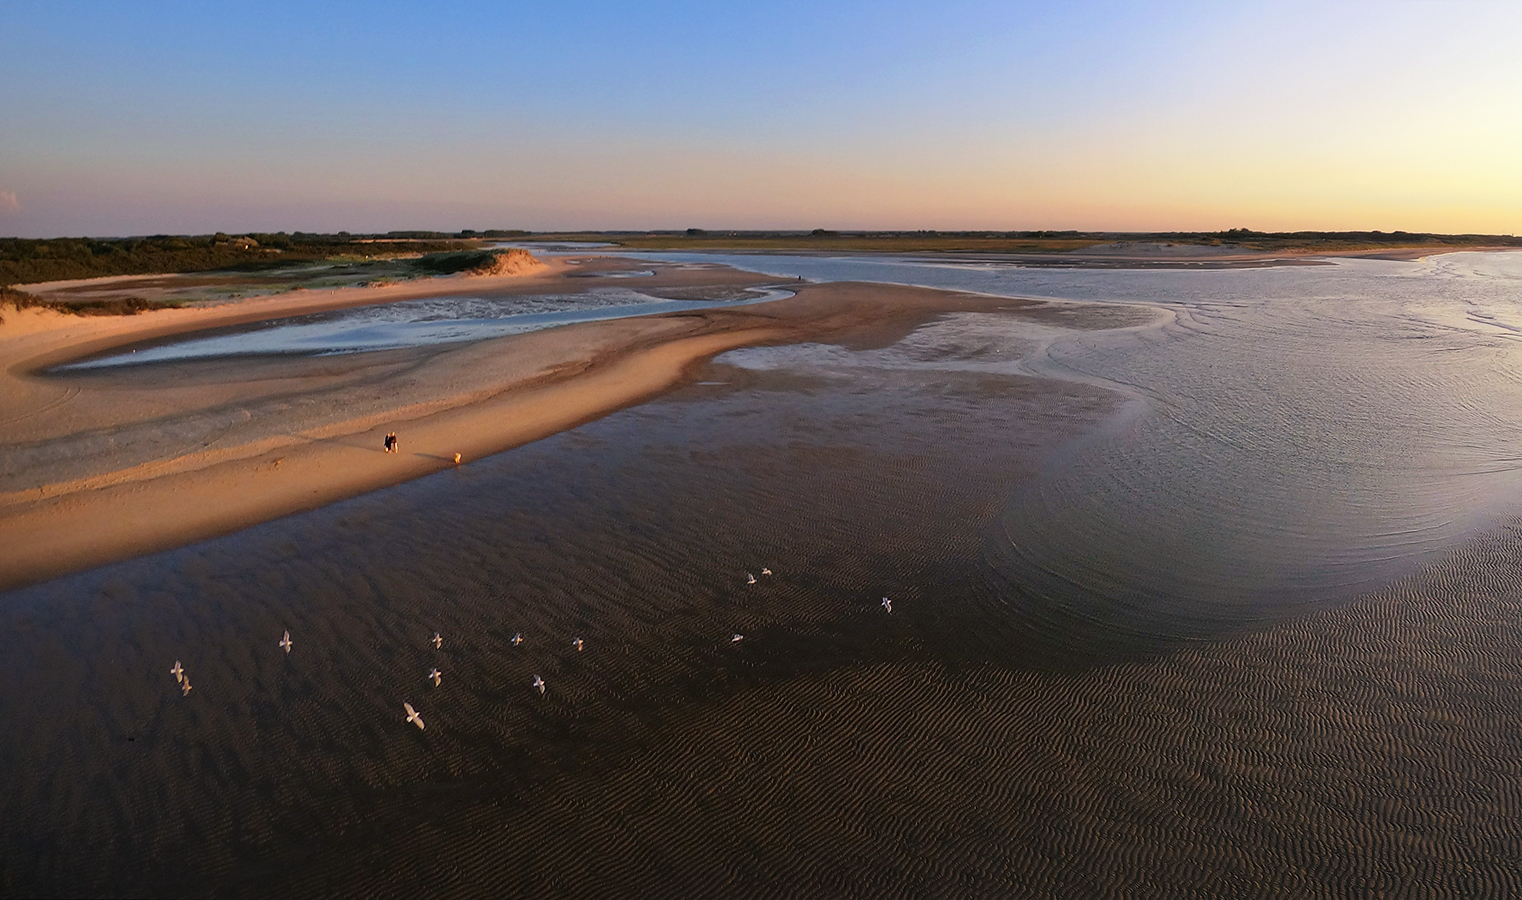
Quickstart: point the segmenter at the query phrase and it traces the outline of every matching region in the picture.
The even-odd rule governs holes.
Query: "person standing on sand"
[[[389,453],[393,453],[397,452],[397,438],[396,433],[392,432],[387,434],[384,441],[385,447],[385,451]]]

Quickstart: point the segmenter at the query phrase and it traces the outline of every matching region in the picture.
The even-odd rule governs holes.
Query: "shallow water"
[[[54,368],[59,372],[99,369],[171,361],[271,355],[330,355],[482,340],[576,323],[762,302],[791,295],[786,291],[759,291],[753,299],[696,301],[659,299],[633,290],[605,288],[575,294],[492,297],[449,296],[417,299],[277,319],[196,333],[202,336],[153,343]],[[619,273],[598,277],[630,277],[645,273]]]
[[[1506,896],[1522,885],[1522,632],[1522,531],[1517,530],[1522,254],[1456,254],[1417,264],[1361,261],[1294,269],[1117,272],[744,256],[743,263],[788,276],[889,279],[1009,294],[1144,304],[1167,313],[1157,325],[1106,331],[998,314],[951,314],[886,348],[853,351],[822,343],[732,351],[671,396],[465,467],[219,539],[4,594],[0,617],[13,645],[0,662],[0,715],[14,730],[0,749],[0,887],[5,893],[574,894],[1068,896]],[[182,698],[167,670],[182,659],[196,689]],[[402,721],[403,699],[424,713],[424,733]],[[289,658],[275,644],[286,627],[297,643]]]
[[[1008,581],[1013,614],[1038,618],[1074,653],[1186,642],[1274,619],[1378,585],[1518,508],[1522,461],[1522,253],[1443,255],[1421,263],[1347,260],[1329,266],[1190,271],[1055,270],[981,264],[936,265],[905,259],[863,261],[764,256],[724,258],[784,276],[892,281],[1016,296],[1151,304],[1173,314],[1162,328],[1121,332],[1085,331],[1050,337],[1014,370],[1106,386],[1137,402],[1129,418],[1005,503],[998,538],[989,543],[990,564]]]

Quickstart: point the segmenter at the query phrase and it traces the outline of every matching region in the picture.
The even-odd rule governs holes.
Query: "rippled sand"
[[[970,316],[852,346],[745,350],[723,357],[680,393],[490,459],[234,535],[4,595],[0,714],[13,730],[0,747],[0,890],[7,894],[697,896],[1508,896],[1519,888],[1522,522],[1491,532],[1389,588],[1265,628],[1245,610],[1236,636],[1207,635],[1163,607],[1106,661],[1075,653],[1069,633],[1009,607],[1006,519],[1029,490],[1131,415],[1124,393],[1018,374],[1043,333],[1004,331],[996,316]],[[181,659],[195,687],[182,697],[167,670]],[[426,732],[403,722],[404,699],[425,716]],[[288,657],[275,644],[287,627],[296,643]]]

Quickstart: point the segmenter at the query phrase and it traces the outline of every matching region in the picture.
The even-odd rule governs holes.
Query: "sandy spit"
[[[596,260],[554,260],[544,272],[502,278],[438,279],[425,284],[298,293],[206,308],[156,311],[133,317],[78,318],[31,310],[9,313],[0,327],[0,460],[0,590],[195,541],[426,475],[441,469],[530,442],[655,396],[681,382],[695,364],[734,347],[810,339],[875,345],[895,339],[931,316],[951,309],[1035,309],[1042,304],[923,289],[854,284],[807,285],[789,299],[759,305],[591,323],[466,344],[294,361],[253,359],[202,366],[159,364],[132,373],[64,378],[40,374],[60,362],[149,338],[315,311],[455,293],[561,293],[598,287]],[[716,266],[671,266],[640,282],[640,290],[677,295],[702,287],[727,289],[773,283],[773,279]],[[389,430],[399,433],[400,453],[384,453],[382,439]],[[608,272],[627,267],[624,261],[606,260]]]

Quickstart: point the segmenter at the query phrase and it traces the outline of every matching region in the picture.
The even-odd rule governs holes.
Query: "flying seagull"
[[[771,569],[763,567],[761,571],[763,576],[770,576],[774,574]]]
[[[441,649],[442,641],[440,634],[436,632],[433,636],[431,640],[436,649]]]
[[[739,642],[743,640],[744,636],[739,633],[733,633],[731,638],[731,642]]]
[[[286,630],[281,641],[280,640],[279,645],[288,655],[291,651],[292,643],[288,629]]]
[[[179,660],[177,660],[174,666],[170,671],[177,683],[184,681],[183,669]]]
[[[406,721],[414,724],[421,730],[425,730],[425,725],[422,718],[409,703],[404,702],[404,707],[406,711]]]
[[[442,673],[436,668],[433,668],[430,672],[428,677],[433,681],[435,687],[439,686],[441,682],[441,677]]]
[[[581,652],[583,649],[584,642],[582,638],[577,637],[572,642],[578,652]]]
[[[881,604],[886,611],[891,614],[892,610],[892,604],[889,598],[885,596],[882,598],[882,602]]]
[[[188,695],[192,689],[188,676],[184,676],[181,683],[182,691],[182,695]]]
[[[523,642],[523,638],[521,637],[521,633],[516,633],[511,640],[511,642],[514,646],[518,646]]]
[[[540,676],[536,674],[533,679],[532,686],[538,690],[543,697],[546,689],[546,685],[544,681]]]
[[[753,574],[747,572],[747,584],[755,584],[757,580]]]

